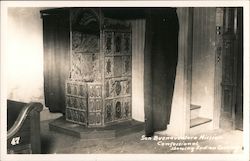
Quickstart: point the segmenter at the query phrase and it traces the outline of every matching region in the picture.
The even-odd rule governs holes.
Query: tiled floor
[[[123,136],[113,139],[104,139],[86,140],[80,139],[60,133],[49,131],[48,121],[41,121],[41,133],[42,153],[45,154],[111,154],[155,154],[190,153],[243,153],[242,147],[243,143],[242,142],[243,132],[238,130],[230,131],[217,130],[206,134],[201,135],[197,135],[197,138],[195,139],[183,141],[184,140],[172,140],[175,138],[165,137],[165,139],[171,139],[169,140],[163,140],[165,141],[155,140],[153,136],[151,140],[141,140],[144,133],[143,131]],[[176,147],[180,149],[177,150],[171,147]],[[180,145],[175,146],[176,142]]]

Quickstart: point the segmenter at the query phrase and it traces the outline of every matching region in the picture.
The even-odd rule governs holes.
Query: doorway
[[[216,64],[217,66],[221,66],[221,71],[215,80],[219,83],[220,89],[220,93],[219,97],[221,104],[219,120],[219,127],[223,129],[238,129],[243,130],[243,73],[243,38],[242,33],[243,27],[242,18],[243,8],[225,8],[222,10],[220,9],[223,16],[221,26],[217,26],[217,35],[220,35],[219,42],[220,46],[217,46],[217,62],[221,62]],[[222,78],[218,78],[219,75]]]

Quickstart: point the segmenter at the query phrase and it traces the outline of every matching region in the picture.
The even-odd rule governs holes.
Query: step
[[[199,117],[200,110],[201,106],[196,105],[192,105],[191,103],[190,108],[190,119],[193,119]]]
[[[190,110],[200,109],[201,107],[202,106],[196,105],[191,104],[190,106]]]
[[[198,118],[194,118],[190,120],[190,128],[191,128],[204,124],[212,121],[212,120],[208,118],[196,117]]]
[[[213,129],[213,121],[208,122],[203,124],[198,125],[200,126],[195,126],[189,129],[189,134],[192,135],[203,134],[208,132],[208,131]]]
[[[73,136],[82,139],[90,140],[91,139],[106,139],[115,138],[129,134],[138,132],[143,131],[144,127],[144,122],[140,122],[135,120],[131,120],[114,125],[109,125],[104,127],[94,128],[89,128],[73,123],[66,121],[64,116],[62,116],[54,120],[49,123],[49,130],[64,134]]]

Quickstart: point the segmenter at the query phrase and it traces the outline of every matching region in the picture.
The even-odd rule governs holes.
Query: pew
[[[25,103],[11,100],[7,100],[7,153],[10,154],[40,154],[41,152],[40,126],[40,113],[44,106],[40,103],[36,102]]]

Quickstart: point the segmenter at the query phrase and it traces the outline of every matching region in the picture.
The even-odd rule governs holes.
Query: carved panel
[[[78,112],[75,110],[71,110],[72,118],[73,121],[80,122],[77,120],[79,120],[78,116]]]
[[[76,110],[71,110],[71,112],[72,120],[76,122],[79,122],[78,113]]]
[[[122,50],[122,42],[123,36],[120,32],[116,32],[114,35],[114,50],[115,54],[121,54]]]
[[[82,110],[88,111],[87,110],[87,99],[83,98],[78,98],[79,104],[80,106],[78,107]]]
[[[131,97],[123,97],[125,98],[114,99],[113,105],[114,111],[114,120],[119,120],[130,119],[131,117]]]
[[[88,108],[89,112],[98,112],[96,111],[101,112],[102,108],[102,99],[88,99]]]
[[[82,80],[85,81],[92,81],[94,80],[93,73],[93,54],[82,54],[81,69]]]
[[[127,77],[129,78],[116,78],[106,79],[105,82],[105,98],[111,98],[119,96],[122,96],[120,97],[127,95],[125,96],[130,95],[131,95],[131,91],[132,87],[131,78]]]
[[[102,96],[102,85],[101,84],[89,83],[88,84],[88,97],[91,98],[101,98]]]
[[[131,119],[132,114],[131,111],[131,97],[120,97],[122,98],[118,98],[105,100],[105,110],[104,115],[105,113],[104,121],[105,123],[117,121],[127,119]]]
[[[128,31],[132,28],[131,27],[130,23],[127,23],[127,22],[115,19],[108,18],[104,18],[102,27],[103,27],[104,30],[121,30]]]
[[[80,84],[79,87],[79,91],[78,95],[83,97],[87,97],[87,88],[86,84]]]
[[[101,77],[100,64],[99,54],[95,53],[91,54],[81,53],[75,53],[73,54],[72,55],[72,62],[70,75],[70,79],[74,81],[89,82],[99,82],[101,81]]]
[[[102,109],[102,99],[95,99],[94,103],[96,103],[94,105],[96,109],[96,111],[100,111],[101,113]]]
[[[123,108],[123,117],[127,119],[131,118],[132,114],[131,110],[132,112],[131,105],[131,97],[125,97],[123,100],[122,106]]]
[[[113,57],[105,57],[105,78],[112,77],[113,77],[114,73],[114,61]]]
[[[122,91],[122,87],[121,80],[116,78],[113,78],[109,80],[109,86],[110,86],[109,90],[109,94],[107,94],[108,96],[112,98],[113,97],[115,97],[121,95]]]
[[[102,122],[102,117],[101,113],[90,112],[88,118],[88,124],[90,127],[93,126],[100,126]]]
[[[122,84],[122,95],[130,95],[131,93],[132,86],[131,82],[131,78],[126,78],[128,79],[123,80],[121,84]]]
[[[122,44],[122,52],[125,54],[131,54],[132,52],[131,34],[129,31],[128,33],[124,33],[123,35]]]
[[[94,34],[98,35],[100,27],[99,20],[99,13],[98,9],[82,8],[75,8],[71,10],[71,22],[72,30],[74,31],[78,31],[83,33]]]
[[[82,98],[70,96],[66,96],[66,107],[71,108],[79,109],[81,110],[85,110],[86,112],[87,108],[87,100],[86,98]]]
[[[71,68],[71,78],[74,80],[79,81],[77,80],[82,80],[81,70],[82,68],[81,69],[82,64],[81,66],[82,58],[82,54],[80,53],[74,53],[73,55],[72,53],[72,57],[71,61],[72,59]]]
[[[67,81],[66,82],[66,94],[69,95],[74,95],[84,97],[86,98],[87,96],[87,87],[86,83],[81,82]]]
[[[96,119],[95,113],[91,112],[89,112],[88,115],[88,125],[89,125],[92,126],[90,125],[95,125]]]
[[[122,75],[125,76],[131,76],[132,74],[132,60],[131,56],[123,56],[122,59]]]
[[[79,109],[80,107],[80,103],[79,103],[77,98],[75,97],[71,97],[73,100],[73,106],[74,108]]]
[[[110,86],[111,82],[110,84],[110,79],[105,79],[104,86],[104,91],[105,91],[104,95],[106,98],[111,96],[111,92],[110,94],[111,90],[111,84]]]
[[[114,119],[117,120],[122,119],[122,103],[121,99],[114,99],[114,106],[113,104],[114,108]]]
[[[105,79],[105,95],[106,99],[108,97],[114,97],[115,95],[115,87],[116,83],[115,79]]]
[[[72,48],[73,52],[91,53],[98,53],[100,49],[100,43],[99,45],[100,40],[98,35],[86,34],[77,31],[73,31],[72,34]]]
[[[88,112],[95,112],[95,103],[93,99],[88,99]]]
[[[96,122],[95,123],[97,126],[102,124],[102,114],[100,113],[96,113]]]
[[[123,64],[123,60],[121,56],[114,56],[114,63],[113,72],[114,70],[113,76],[116,77],[121,77],[122,75]]]
[[[106,55],[110,55],[113,54],[114,43],[113,38],[113,32],[107,31],[105,31],[104,34],[104,48],[103,46],[104,50],[104,54]]]
[[[75,101],[75,97],[72,97],[68,96],[68,101],[69,99],[68,103],[69,101],[68,107],[75,108],[76,108],[78,107],[74,104],[76,104]]]
[[[72,62],[71,75],[71,79],[77,81],[93,81],[93,55],[91,54],[77,53],[73,53],[72,56]]]
[[[86,112],[82,111],[79,111],[71,109],[66,109],[66,120],[74,122],[79,124],[86,125],[87,116],[86,118]]]
[[[87,117],[86,113],[81,111],[82,112],[78,112],[78,114],[79,122],[85,125],[87,122]]]
[[[92,72],[93,82],[101,82],[102,78],[101,73],[100,62],[100,58],[99,53],[94,53],[96,54],[92,54],[92,68],[93,74]]]
[[[121,85],[121,81],[116,81],[115,88],[115,92],[116,96],[122,95],[121,94],[122,86]]]
[[[113,109],[113,101],[111,100],[106,100],[105,103],[104,117],[104,121],[105,123],[110,122],[114,121],[113,120],[113,112],[114,114]]]

